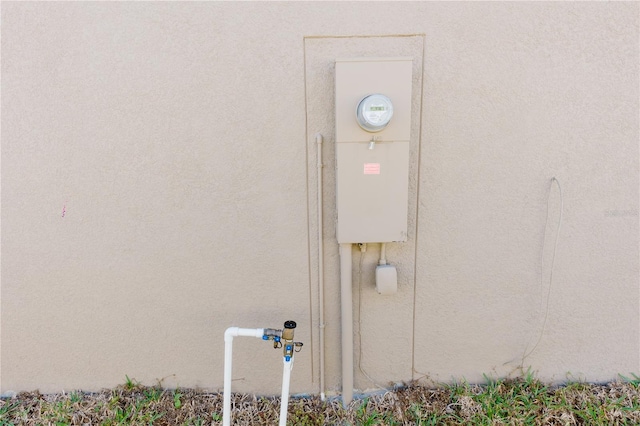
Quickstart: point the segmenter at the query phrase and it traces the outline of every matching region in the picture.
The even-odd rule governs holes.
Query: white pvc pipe
[[[379,265],[385,265],[387,264],[386,259],[386,245],[385,243],[381,243],[381,249],[380,256]]]
[[[343,404],[345,408],[351,401],[353,396],[353,322],[352,289],[352,243],[340,243],[340,265],[341,287],[341,331],[342,353],[342,394]]]
[[[224,336],[225,346],[224,371],[224,385],[223,408],[223,426],[230,426],[231,422],[231,391],[232,369],[232,350],[233,338],[239,336],[263,338],[264,332],[264,328],[255,329],[251,329],[234,327],[230,327],[226,329]]]
[[[288,411],[288,406],[289,392],[291,371],[293,367],[293,356],[289,362],[283,356],[283,364],[284,362],[283,371],[281,402],[280,415],[279,426],[286,426],[286,423]]]
[[[322,158],[322,149],[323,137],[320,133],[316,134],[317,152],[317,209],[318,231],[318,255],[319,317],[319,340],[320,396],[322,401],[325,401],[325,340],[324,297],[324,283],[323,270],[324,266],[323,255],[323,178],[322,173],[323,169]]]

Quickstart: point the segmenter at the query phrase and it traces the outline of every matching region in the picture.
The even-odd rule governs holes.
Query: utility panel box
[[[402,57],[336,59],[335,76],[337,215],[337,241],[343,243],[403,242],[407,240],[408,176],[411,119],[412,58]]]

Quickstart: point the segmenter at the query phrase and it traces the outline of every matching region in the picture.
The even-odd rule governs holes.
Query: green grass
[[[316,397],[290,399],[288,410],[288,424],[299,426],[344,425],[360,426],[395,425],[631,425],[640,424],[640,378],[633,374],[631,378],[621,376],[617,382],[601,385],[582,383],[570,383],[564,386],[552,387],[527,374],[521,378],[513,380],[496,380],[485,376],[486,384],[478,385],[461,382],[434,388],[413,384],[401,389],[373,395],[353,402],[345,409],[338,397],[323,402]],[[125,383],[117,388],[92,394],[77,391],[65,394],[43,395],[37,392],[22,393],[13,398],[0,400],[0,426],[19,425],[178,425],[202,426],[222,424],[222,394],[201,392],[188,389],[165,390],[159,387],[146,387],[127,376]],[[271,425],[279,423],[279,398],[258,397],[251,395],[234,394],[232,399],[234,425]]]

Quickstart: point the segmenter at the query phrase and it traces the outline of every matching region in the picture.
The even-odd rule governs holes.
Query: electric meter
[[[357,122],[362,129],[369,132],[377,132],[383,130],[389,123],[393,115],[393,106],[391,101],[387,96],[380,94],[372,94],[364,97],[358,104],[356,111]]]

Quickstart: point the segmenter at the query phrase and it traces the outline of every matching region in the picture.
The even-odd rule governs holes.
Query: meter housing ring
[[[393,105],[390,99],[382,94],[377,93],[367,95],[360,100],[356,108],[356,118],[359,126],[364,130],[368,132],[378,132],[384,129],[389,123],[393,115]]]

